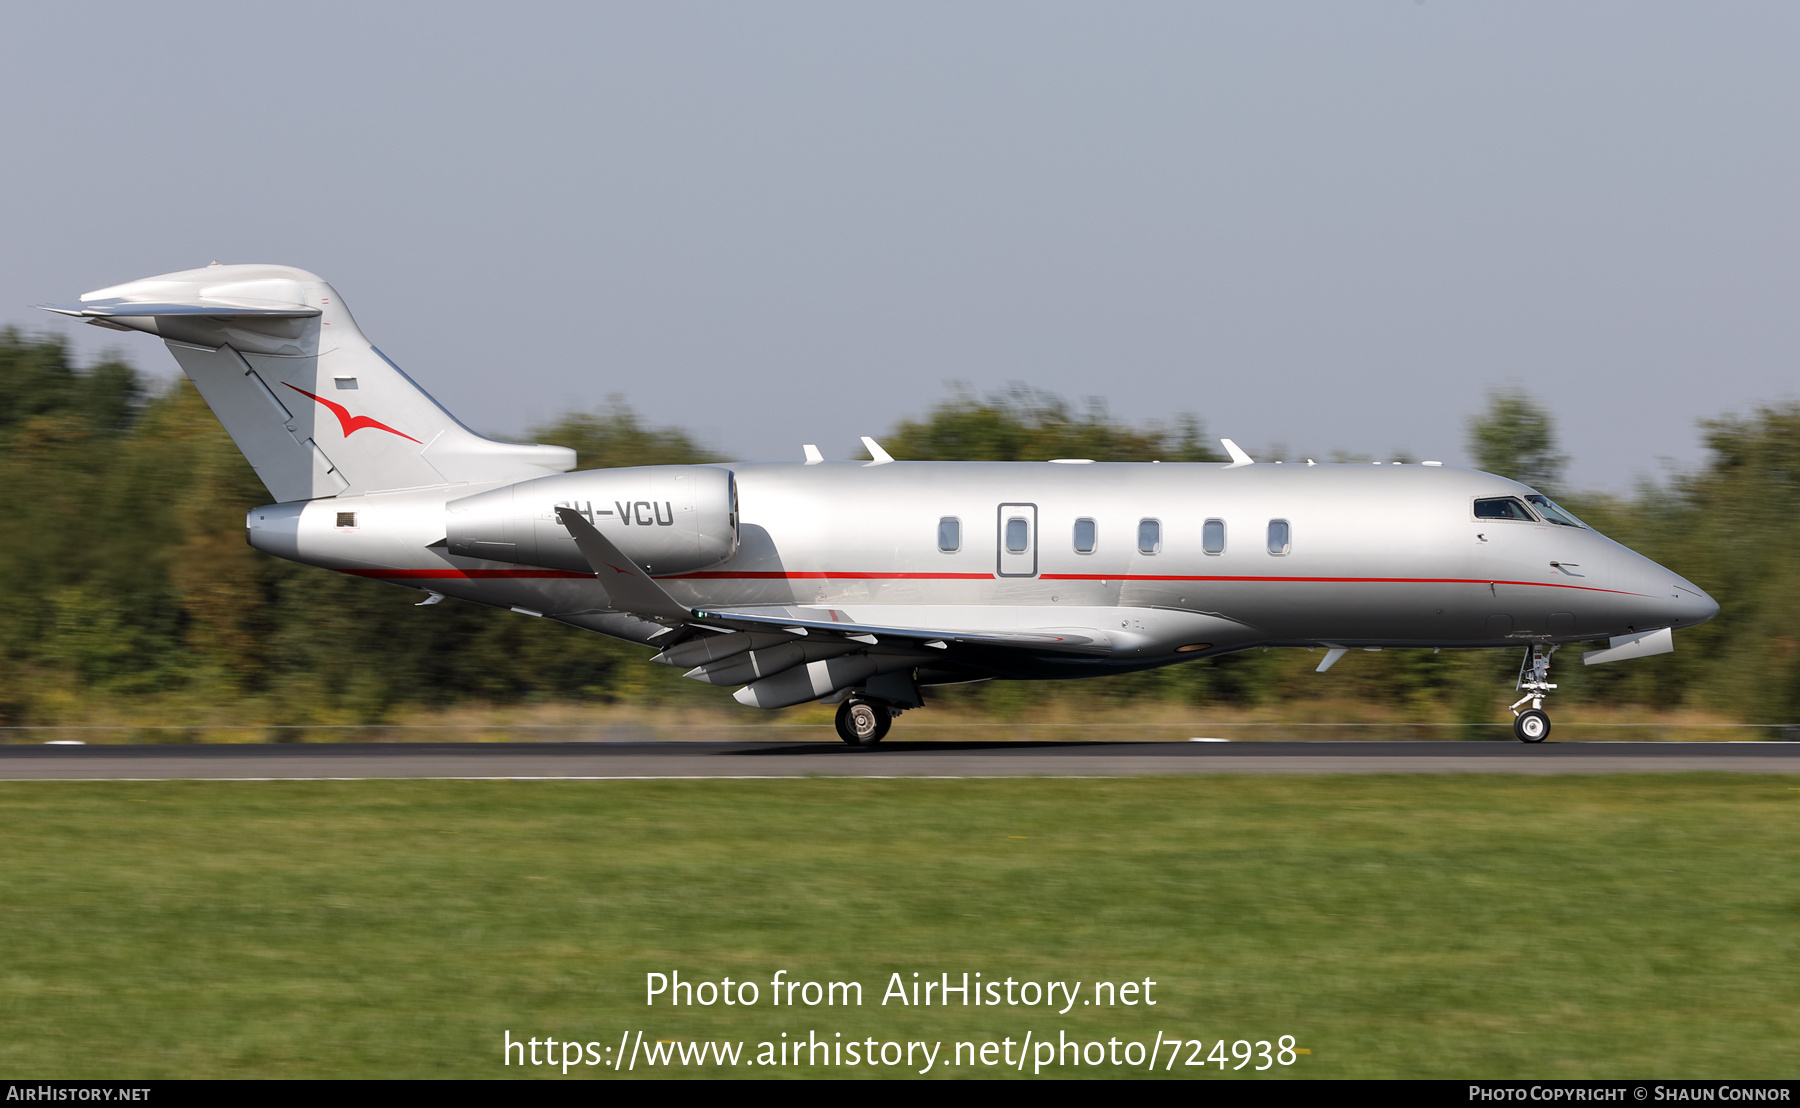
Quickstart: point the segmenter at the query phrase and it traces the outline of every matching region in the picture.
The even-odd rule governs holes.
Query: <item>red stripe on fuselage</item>
[[[594,574],[540,569],[500,570],[443,568],[445,569],[348,569],[339,571],[360,577],[380,579],[594,579]]]
[[[1294,576],[1288,577],[1208,575],[1172,575],[1042,574],[1036,579],[1047,581],[1091,581],[1170,582],[1423,584],[1498,585],[1568,589],[1621,595],[1646,596],[1635,592],[1557,582],[1475,579]],[[657,578],[669,580],[998,580],[993,574],[947,573],[788,571],[705,571]],[[542,569],[444,569],[366,569],[341,571],[357,576],[381,579],[592,579],[594,574]]]
[[[1626,595],[1648,595],[1628,591],[1556,582],[1533,582],[1487,579],[1399,578],[1352,577],[1294,577],[1153,575],[1042,574],[1039,579],[1054,580],[1220,582],[1319,583],[1445,584],[1506,585],[1515,586],[1558,588]]]
[[[703,571],[686,574],[673,575],[659,579],[672,580],[785,580],[837,579],[852,580],[992,580],[995,575],[986,573],[906,572],[742,571]]]

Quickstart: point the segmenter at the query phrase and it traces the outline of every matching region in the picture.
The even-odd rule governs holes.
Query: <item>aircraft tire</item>
[[[891,719],[883,706],[863,699],[849,699],[839,706],[835,721],[836,730],[842,740],[852,746],[872,745],[879,742],[891,724]]]
[[[1515,717],[1513,728],[1515,735],[1520,741],[1530,744],[1542,743],[1551,732],[1551,723],[1546,713],[1536,709],[1529,709]]]

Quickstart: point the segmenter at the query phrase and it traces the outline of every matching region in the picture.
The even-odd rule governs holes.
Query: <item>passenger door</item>
[[[1037,524],[1036,507],[1032,504],[1001,504],[998,509],[997,540],[997,575],[1003,577],[1034,577],[1037,572]]]

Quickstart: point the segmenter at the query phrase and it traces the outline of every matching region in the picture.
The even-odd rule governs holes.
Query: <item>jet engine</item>
[[[737,496],[735,478],[730,470],[707,466],[651,466],[574,472],[529,480],[454,500],[446,504],[448,553],[456,556],[584,572],[592,569],[554,513],[557,507],[570,507],[580,513],[647,573],[666,575],[700,570],[723,562],[736,552],[738,541]]]

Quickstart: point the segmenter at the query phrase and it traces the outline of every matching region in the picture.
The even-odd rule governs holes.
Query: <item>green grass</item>
[[[11,783],[0,785],[0,1077],[502,1076],[500,1035],[617,1043],[620,1033],[755,1041],[793,1034],[953,1041],[1044,1036],[1258,1040],[1291,1033],[1310,1053],[1280,1074],[1296,1076],[1794,1077],[1800,1024],[1800,779],[1731,775],[1551,777],[1466,776],[954,781]],[[902,1008],[878,1003],[891,971],[1065,980],[1156,979],[1155,1008]],[[645,1008],[644,973],[679,969],[685,977],[759,981],[764,1001],[754,1008]],[[773,1009],[766,984],[777,968],[796,978],[861,980],[863,1008]],[[939,1076],[993,1072],[939,1064]],[[1066,1076],[1119,1076],[1087,1066]]]

